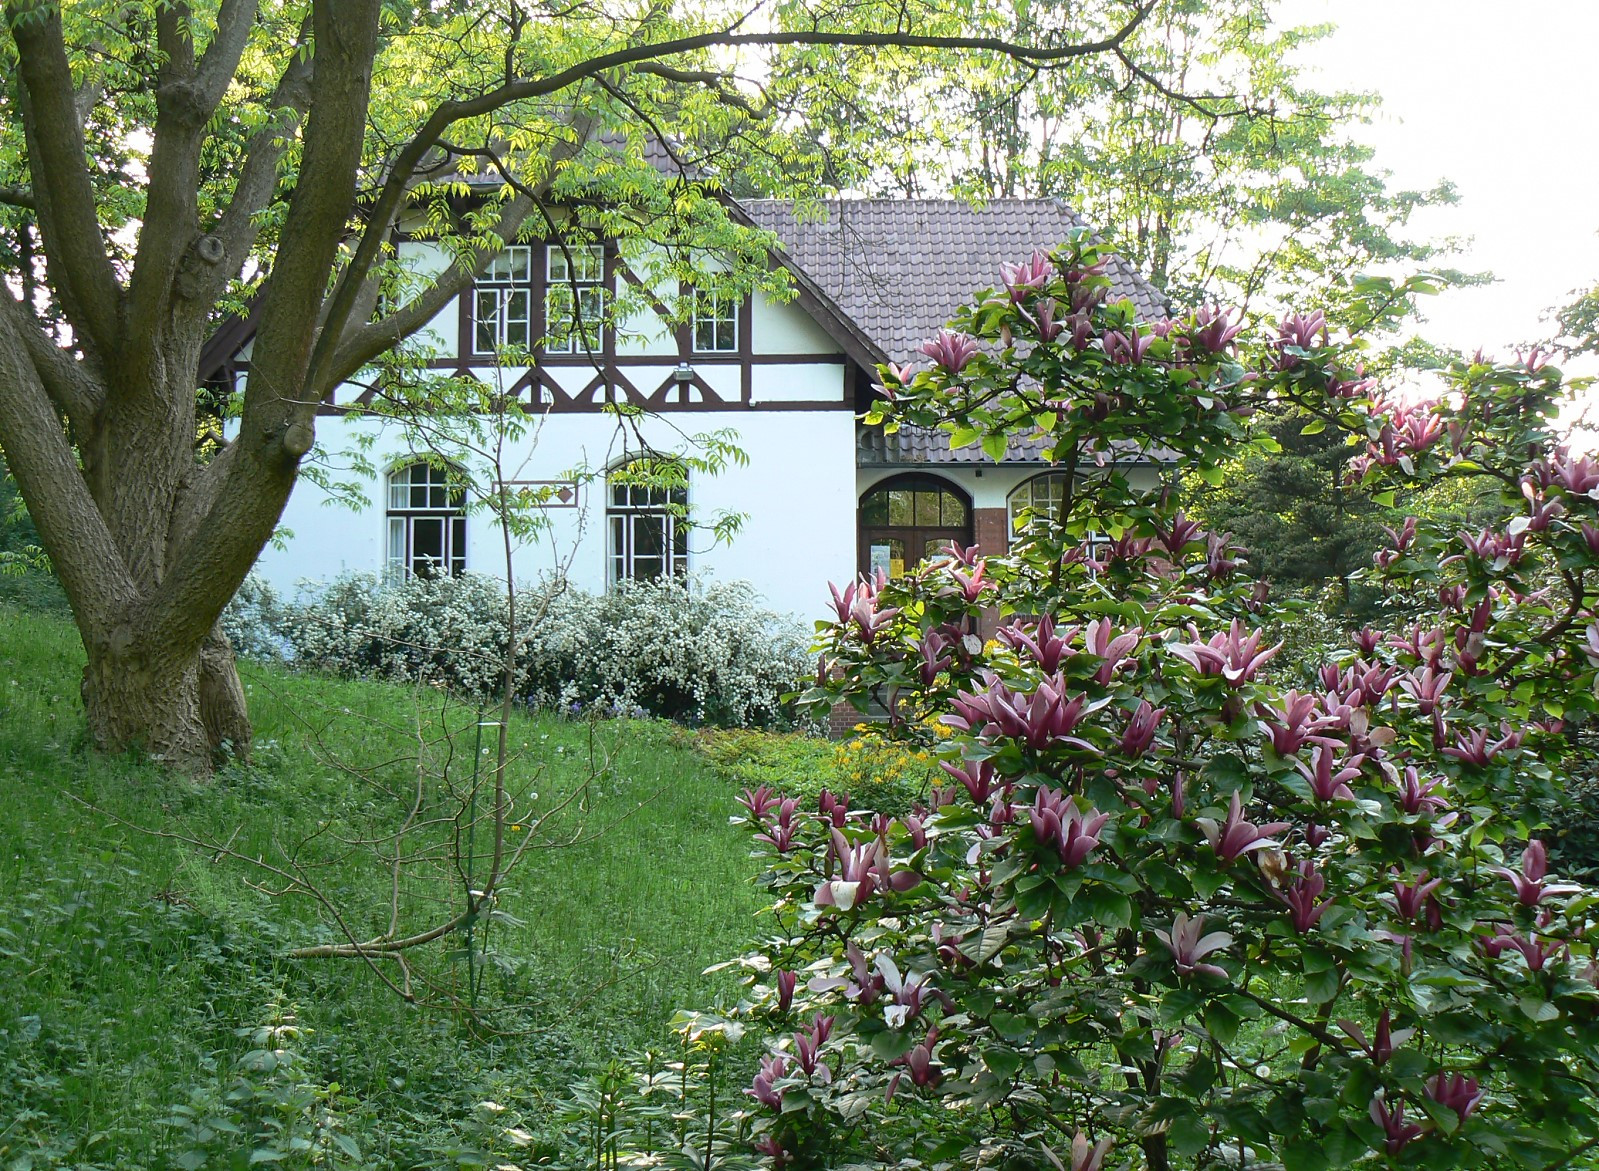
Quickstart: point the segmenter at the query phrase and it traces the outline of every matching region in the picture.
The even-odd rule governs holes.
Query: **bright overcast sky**
[[[1376,124],[1360,129],[1396,186],[1419,187],[1447,177],[1459,188],[1460,204],[1417,221],[1427,233],[1469,235],[1475,239],[1458,267],[1492,270],[1499,279],[1493,286],[1449,293],[1429,301],[1423,336],[1470,351],[1479,345],[1505,356],[1512,345],[1546,336],[1552,331],[1542,314],[1570,300],[1570,291],[1599,281],[1599,0],[1545,0],[1510,4],[1487,0],[1284,0],[1283,18],[1297,24],[1333,22],[1339,31],[1300,58],[1317,70],[1319,87],[1381,93],[1385,112]]]

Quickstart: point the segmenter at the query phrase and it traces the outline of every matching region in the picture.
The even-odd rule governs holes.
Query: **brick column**
[[[1002,556],[1008,549],[1009,525],[1008,510],[1004,507],[978,508],[973,510],[973,530],[975,542],[982,555]],[[997,609],[991,608],[984,611],[978,621],[977,635],[986,641],[990,639],[999,625],[999,615]]]

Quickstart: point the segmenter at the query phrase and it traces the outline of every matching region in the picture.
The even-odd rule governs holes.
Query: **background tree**
[[[835,129],[870,120],[898,129],[866,156],[832,157],[840,174],[865,172],[863,184],[888,194],[923,195],[951,192],[976,198],[1059,196],[1071,204],[1119,251],[1181,305],[1213,300],[1277,315],[1286,306],[1335,312],[1357,301],[1349,276],[1384,266],[1438,269],[1456,242],[1419,238],[1408,227],[1417,208],[1456,202],[1452,184],[1393,191],[1357,131],[1381,106],[1375,94],[1320,91],[1295,58],[1298,50],[1331,34],[1334,26],[1286,27],[1273,0],[1179,0],[1153,12],[1120,49],[1041,76],[1025,61],[961,61],[939,75],[879,74],[862,90],[838,94],[827,112]],[[1013,37],[1035,36],[1061,17],[1057,7],[1013,0],[990,6],[983,18]],[[919,117],[929,107],[961,113],[948,121]],[[1464,282],[1480,278],[1453,271],[1449,279]]]
[[[877,52],[1014,56],[1042,72],[1121,47],[1158,0],[1097,0],[1025,43],[994,37],[964,2],[780,4],[768,9],[639,5],[413,5],[372,0],[142,0],[122,5],[5,0],[0,62],[14,82],[4,91],[0,182],[16,244],[43,258],[42,272],[25,265],[0,295],[0,442],[70,601],[88,656],[82,691],[95,744],[113,750],[138,745],[185,768],[205,769],[215,745],[249,743],[244,697],[215,620],[271,534],[314,437],[317,408],[338,385],[432,318],[506,241],[525,234],[621,239],[625,253],[664,243],[666,271],[688,271],[687,245],[723,251],[746,286],[768,278],[761,241],[731,223],[711,185],[683,183],[681,171],[706,166],[751,136],[764,141],[748,170],[774,186],[793,160],[784,128],[799,124],[817,82],[870,75]],[[249,300],[256,340],[233,441],[196,448],[196,383],[201,347],[220,316]],[[420,206],[457,263],[431,281],[406,281],[389,250],[399,220]],[[504,184],[482,204],[463,204],[451,170],[497,172]],[[644,157],[647,140],[663,144],[681,166],[675,179]]]

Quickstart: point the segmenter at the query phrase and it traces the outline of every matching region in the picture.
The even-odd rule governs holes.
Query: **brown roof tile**
[[[740,201],[755,225],[775,233],[789,259],[882,350],[896,361],[907,361],[977,290],[998,285],[1000,263],[1024,260],[1035,251],[1056,248],[1084,221],[1058,199],[999,199],[979,208],[958,200],[846,199],[825,201],[819,210],[798,218],[791,200]],[[1131,299],[1145,319],[1166,314],[1166,297],[1120,257],[1111,258],[1112,297]]]

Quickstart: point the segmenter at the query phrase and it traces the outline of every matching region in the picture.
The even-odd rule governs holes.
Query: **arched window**
[[[627,580],[651,580],[686,574],[688,568],[687,473],[680,465],[656,459],[644,458],[614,467],[607,476],[607,552],[611,584]]]
[[[1018,532],[1030,520],[1058,523],[1070,481],[1069,473],[1051,472],[1034,477],[1017,486],[1010,494],[1007,501],[1011,533]]]
[[[389,474],[387,509],[388,536],[387,563],[392,577],[458,575],[466,569],[466,521],[463,489],[450,485],[448,468],[420,461],[397,468]]]
[[[861,497],[859,516],[861,573],[872,574],[879,568],[894,576],[945,548],[952,540],[964,547],[972,544],[971,510],[965,494],[948,482],[923,473],[895,476],[872,487]]]

